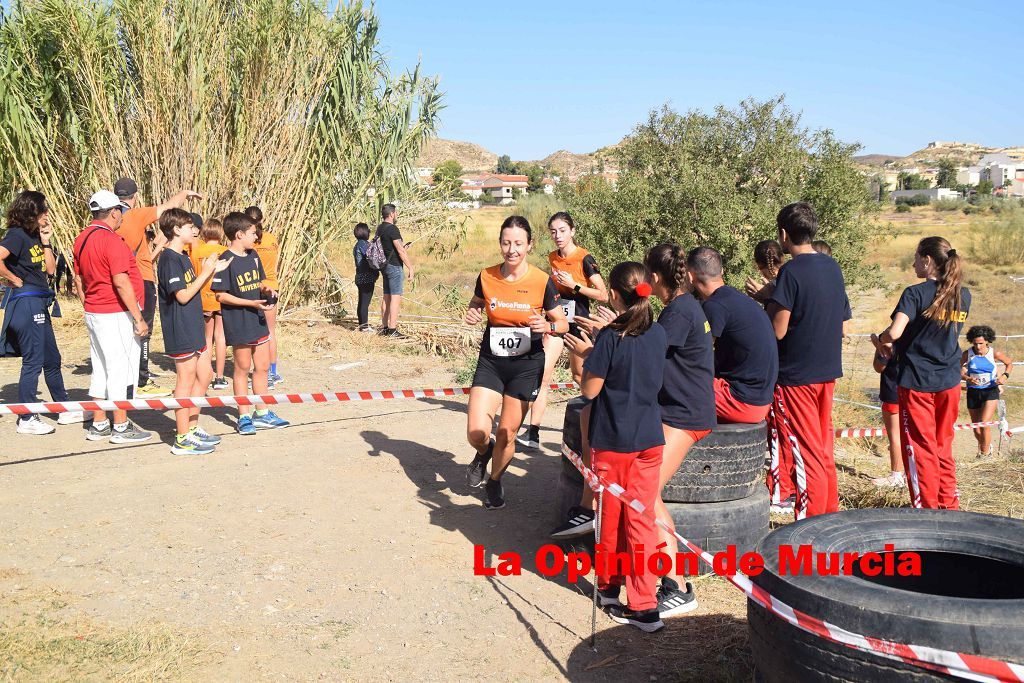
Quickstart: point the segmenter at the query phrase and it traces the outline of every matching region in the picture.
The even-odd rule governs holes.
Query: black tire
[[[680,467],[663,489],[662,495],[664,502],[691,503],[719,502],[743,499],[753,494],[758,487],[764,485],[763,470],[767,446],[765,421],[757,424],[719,424],[712,433],[693,446]]]
[[[939,510],[889,509],[859,509],[815,517],[782,527],[765,538],[757,547],[765,561],[765,571],[751,580],[788,606],[862,636],[983,656],[1024,665],[1024,521],[982,514]],[[761,678],[769,683],[777,681],[926,681],[949,680],[945,675],[836,644],[801,630],[748,600],[748,617],[753,655]],[[893,543],[896,553],[909,550],[921,553],[921,577],[877,577],[780,574],[780,548],[809,546],[812,552],[832,553],[882,551],[886,543]]]
[[[564,415],[562,441],[578,454],[582,452],[582,444],[580,422],[580,413],[587,402],[581,397],[576,397],[567,402]],[[569,478],[578,482],[581,487],[584,479],[573,463],[561,454],[562,469]]]
[[[736,546],[738,555],[753,550],[759,541],[768,533],[770,500],[766,488],[762,486],[751,495],[739,500],[710,503],[666,503],[678,533],[710,553],[725,551],[730,544]],[[712,569],[706,563],[700,563],[699,574],[709,573]],[[680,548],[680,552],[687,552],[686,548]]]

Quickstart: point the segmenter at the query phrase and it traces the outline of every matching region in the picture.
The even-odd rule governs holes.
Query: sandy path
[[[293,427],[245,438],[231,434],[227,411],[215,412],[211,431],[227,436],[214,457],[172,457],[166,443],[173,428],[170,414],[136,414],[142,427],[159,430],[165,442],[120,448],[86,441],[77,425],[45,437],[15,436],[11,417],[0,420],[5,439],[0,456],[0,594],[0,620],[18,613],[18,596],[57,590],[68,604],[53,615],[70,623],[83,618],[112,629],[153,622],[202,644],[202,655],[173,672],[171,677],[377,680],[478,678],[555,679],[606,680],[624,675],[675,679],[704,656],[720,675],[747,678],[744,625],[731,614],[742,613],[742,601],[719,581],[702,581],[703,608],[651,640],[599,616],[600,652],[595,654],[582,643],[590,628],[589,598],[574,586],[539,576],[528,559],[521,576],[486,578],[472,575],[472,545],[481,543],[492,553],[516,551],[530,559],[552,525],[551,495],[560,466],[556,453],[564,404],[556,401],[545,418],[544,453],[520,454],[506,479],[507,509],[490,513],[465,485],[464,398],[281,408]],[[453,377],[433,359],[413,356],[383,365],[381,356],[352,356],[284,365],[288,390],[451,386]],[[329,364],[367,360],[382,370],[367,384],[366,366],[333,373]],[[0,361],[0,374],[7,385],[16,377],[17,361]],[[85,374],[65,375],[73,387],[85,387]]]

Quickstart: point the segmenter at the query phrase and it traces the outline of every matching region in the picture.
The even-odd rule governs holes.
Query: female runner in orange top
[[[503,223],[498,237],[504,262],[481,271],[465,319],[466,324],[477,324],[486,318],[487,323],[469,398],[467,436],[476,453],[467,475],[469,485],[475,487],[486,484],[486,508],[498,509],[504,506],[504,494],[500,479],[514,456],[516,435],[531,401],[537,397],[543,377],[545,360],[543,338],[545,334],[565,334],[569,326],[561,307],[556,287],[550,276],[527,262],[527,256],[533,245],[530,225],[523,216],[510,216]],[[490,438],[491,427],[500,407],[500,417],[495,439]],[[486,477],[487,463],[491,462],[490,477]]]

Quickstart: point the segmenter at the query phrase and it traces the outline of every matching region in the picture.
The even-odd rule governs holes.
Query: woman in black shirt
[[[19,403],[37,402],[38,379],[41,371],[54,402],[65,402],[68,398],[61,372],[61,357],[56,342],[50,317],[50,305],[54,304],[53,315],[59,316],[54,293],[49,289],[48,276],[55,272],[56,265],[50,240],[52,229],[49,224],[48,207],[44,194],[33,191],[24,191],[12,202],[7,215],[7,230],[0,243],[0,275],[13,285],[5,295],[5,313],[0,338],[0,356],[21,356],[23,360],[18,391]],[[25,434],[48,434],[55,431],[53,426],[44,422],[35,414],[18,419],[17,432]],[[58,425],[84,421],[83,412],[63,412],[58,419]]]

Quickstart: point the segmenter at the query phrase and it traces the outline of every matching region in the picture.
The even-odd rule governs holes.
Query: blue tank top
[[[983,381],[979,384],[968,384],[967,388],[976,390],[993,388],[997,386],[996,379],[996,366],[994,360],[994,350],[990,348],[987,353],[983,356],[976,355],[971,347],[968,351],[967,373],[969,377],[977,378]]]

